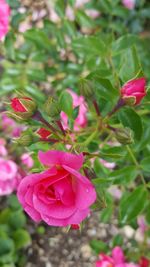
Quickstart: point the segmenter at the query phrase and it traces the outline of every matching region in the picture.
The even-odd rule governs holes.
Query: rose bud
[[[23,97],[19,98],[16,97],[16,98],[11,99],[11,106],[14,112],[13,115],[14,113],[14,118],[22,120],[23,119],[27,119],[31,117],[35,112],[37,107],[35,101],[34,103],[33,99],[27,97]]]
[[[56,119],[59,118],[61,110],[60,109],[58,103],[54,98],[50,97],[48,97],[48,98],[44,105],[44,110],[47,114],[48,115],[52,118]]]
[[[22,132],[19,138],[14,139],[14,141],[18,144],[25,146],[29,146],[34,143],[35,140],[34,139],[32,133],[31,134],[28,130],[23,132]]]
[[[36,133],[41,137],[39,138],[46,139],[51,135],[51,132],[48,130],[44,128],[40,128]]]
[[[117,129],[115,132],[115,136],[118,142],[125,145],[133,143],[133,132],[128,128],[120,128],[122,129]]]
[[[141,257],[139,265],[141,266],[139,267],[149,267],[150,265],[150,260],[146,259],[148,258],[142,257]]]
[[[78,224],[71,224],[71,229],[75,230],[79,230],[80,229],[80,225]]]
[[[121,94],[122,98],[127,105],[136,105],[140,103],[143,98],[146,94],[146,79],[143,77],[141,78],[131,80],[124,84],[122,88],[121,89]]]

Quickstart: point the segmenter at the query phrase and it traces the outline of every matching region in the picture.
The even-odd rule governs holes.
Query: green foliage
[[[17,199],[15,195],[11,195],[8,199],[8,208],[3,209],[0,213],[0,266],[3,267],[16,267],[15,263],[20,261],[21,259],[20,254],[21,250],[31,244],[31,240],[30,236],[28,232],[24,227],[26,226],[26,218]]]

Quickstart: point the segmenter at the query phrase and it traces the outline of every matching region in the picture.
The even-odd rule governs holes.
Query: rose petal
[[[80,169],[83,163],[84,157],[83,159],[83,154],[76,155],[74,154],[68,153],[63,151],[59,151],[51,150],[53,151],[49,151],[45,152],[39,151],[38,156],[41,163],[48,166],[57,165],[61,165],[59,166],[65,165],[77,170]]]

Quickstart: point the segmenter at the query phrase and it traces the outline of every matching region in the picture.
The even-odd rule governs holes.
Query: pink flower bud
[[[23,113],[28,111],[27,106],[26,108],[26,103],[28,103],[32,101],[32,99],[27,97],[17,98],[18,97],[14,98],[11,100],[11,105],[12,109],[16,112],[21,112]]]
[[[149,267],[150,265],[150,260],[144,257],[141,257],[140,261],[139,265],[140,263],[140,267]]]
[[[40,128],[37,132],[38,135],[43,139],[47,139],[51,134],[52,133],[48,130],[44,128]]]
[[[71,227],[71,229],[76,230],[80,229],[80,225],[78,224],[72,224]]]
[[[143,77],[141,78],[131,80],[124,84],[122,88],[121,89],[121,94],[122,98],[127,104],[136,105],[140,103],[143,98],[146,94],[146,79]]]

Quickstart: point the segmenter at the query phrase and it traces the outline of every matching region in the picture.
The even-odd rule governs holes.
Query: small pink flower
[[[0,156],[6,156],[7,154],[7,150],[5,146],[6,142],[5,139],[1,138],[0,139]]]
[[[144,215],[139,215],[137,219],[137,222],[140,229],[143,234],[144,234],[144,233],[147,229],[147,225]]]
[[[146,80],[143,76],[143,78],[140,78],[131,80],[124,84],[122,88],[121,89],[121,93],[122,99],[126,102],[131,99],[133,99],[134,105],[136,105],[140,103],[144,96],[146,96]]]
[[[90,1],[91,0],[76,0],[75,3],[75,7],[78,8],[82,7],[82,6]]]
[[[18,198],[24,209],[34,221],[38,222],[42,220],[46,222],[48,225],[59,226],[65,226],[73,224],[79,224],[87,217],[90,212],[89,208],[94,202],[96,198],[96,193],[94,187],[90,181],[85,177],[80,174],[78,170],[82,167],[83,161],[83,154],[77,155],[61,151],[50,151],[44,152],[40,151],[38,155],[41,163],[49,167],[47,170],[40,173],[32,174],[24,178],[20,183],[18,189]]]
[[[67,18],[71,21],[74,21],[75,20],[75,16],[73,8],[69,5],[67,5],[65,13]]]
[[[108,191],[114,198],[119,200],[119,198],[120,200],[122,196],[122,192],[117,185],[113,185],[109,187],[108,190]]]
[[[85,13],[90,17],[94,19],[98,18],[100,16],[100,12],[98,10],[94,9],[89,9],[85,10]]]
[[[87,111],[87,106],[83,96],[79,96],[74,92],[71,90],[67,90],[68,93],[72,96],[73,102],[73,108],[75,108],[79,106],[79,112],[77,118],[75,119],[74,126],[74,130],[77,131],[79,131],[81,127],[82,128],[86,127],[87,123],[87,115],[86,117]],[[62,111],[60,115],[61,115],[61,118],[63,126],[65,130],[68,129],[68,116]]]
[[[21,157],[22,162],[25,166],[26,165],[27,168],[32,168],[34,164],[34,162],[32,158],[29,154],[30,153],[24,153]]]
[[[14,162],[10,160],[6,160],[2,158],[0,158],[0,196],[5,195],[11,194],[16,188],[17,186],[17,170],[18,172],[17,166]]]
[[[135,8],[136,0],[122,0],[123,5],[128,9],[131,10]]]
[[[6,34],[7,34],[9,26],[9,22],[10,10],[9,6],[5,0],[0,0],[0,39],[1,41]]]
[[[115,162],[109,162],[103,159],[100,159],[100,163],[105,167],[111,170],[115,168],[116,164]]]
[[[99,255],[100,259],[100,260],[96,262],[96,267],[139,267],[139,265],[135,264],[131,262],[131,263],[126,262],[123,251],[122,250],[119,246],[117,247],[115,247],[112,251],[112,255],[110,256],[108,256],[104,254],[103,253]]]
[[[23,128],[22,126],[17,125],[15,121],[7,116],[4,112],[2,115],[2,121],[1,123],[3,130],[4,131],[12,135],[12,137],[19,137]]]

